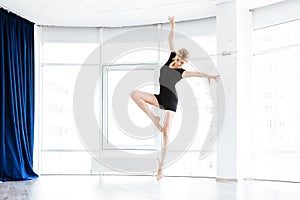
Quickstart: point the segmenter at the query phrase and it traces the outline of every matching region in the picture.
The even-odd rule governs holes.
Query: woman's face
[[[180,68],[184,65],[186,61],[181,57],[180,56],[176,56],[174,60],[174,64],[176,68]]]

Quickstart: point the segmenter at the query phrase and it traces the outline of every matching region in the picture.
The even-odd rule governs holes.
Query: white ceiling
[[[161,23],[167,22],[167,16],[175,16],[176,21],[190,20],[211,17],[216,15],[216,6],[214,2],[219,1],[227,1],[225,0],[142,0],[61,0],[0,0],[0,6],[21,16],[37,24],[42,25],[67,26],[82,27],[114,27]],[[240,0],[247,8],[252,9],[271,4],[282,1],[284,0]]]

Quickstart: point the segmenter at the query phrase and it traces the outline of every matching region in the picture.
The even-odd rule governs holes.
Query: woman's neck
[[[175,62],[174,60],[171,64],[170,62],[169,68],[180,69],[182,67],[175,67]]]

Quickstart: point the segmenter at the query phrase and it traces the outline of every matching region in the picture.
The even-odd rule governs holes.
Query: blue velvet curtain
[[[1,72],[0,76],[1,88],[0,123],[1,127],[0,134],[0,181],[23,180],[38,178],[37,174],[33,170],[33,154],[34,132],[34,24],[12,13],[8,13],[5,9],[0,9],[0,66]]]

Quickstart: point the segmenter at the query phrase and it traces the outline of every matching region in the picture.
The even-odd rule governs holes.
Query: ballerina
[[[187,71],[181,67],[188,62],[188,51],[184,48],[180,49],[176,52],[174,49],[174,42],[173,42],[175,26],[174,16],[168,18],[171,24],[171,29],[169,33],[168,42],[169,40],[170,55],[168,61],[161,67],[159,80],[160,86],[160,94],[153,94],[137,90],[131,91],[131,97],[134,101],[147,115],[151,119],[154,124],[163,135],[163,139],[162,156],[157,170],[156,179],[159,180],[163,177],[162,169],[166,153],[168,141],[168,136],[174,116],[176,112],[178,101],[177,93],[175,87],[176,83],[180,81],[182,78],[195,77],[207,78],[209,83],[212,80],[219,81],[219,75],[213,76],[201,72],[195,71]],[[154,115],[150,110],[147,104],[155,106],[165,110],[165,118],[163,126],[160,125],[160,117]]]

